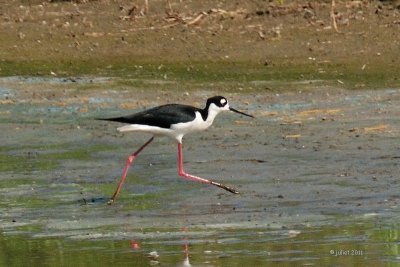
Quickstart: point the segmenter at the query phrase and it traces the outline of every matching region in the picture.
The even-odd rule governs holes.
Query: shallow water
[[[218,91],[199,91],[178,95],[174,92],[163,91],[158,94],[115,86],[110,79],[39,80],[14,77],[0,79],[0,123],[2,144],[0,150],[1,245],[0,266],[61,266],[124,265],[145,266],[158,264],[169,266],[188,264],[209,266],[326,265],[398,265],[399,207],[399,146],[398,142],[400,101],[398,90],[350,91],[328,88],[278,94],[263,92],[235,94],[224,93],[232,105],[257,116],[252,120],[228,113],[219,115],[213,127],[205,132],[184,137],[184,162],[186,171],[236,187],[242,194],[233,195],[216,188],[182,180],[177,174],[176,144],[165,138],[158,138],[135,161],[117,204],[110,206],[106,204],[114,190],[126,157],[149,138],[144,134],[122,134],[115,131],[117,124],[94,121],[95,117],[120,115],[167,102],[180,102],[202,106],[204,99]]]
[[[241,229],[227,227],[223,229],[215,229],[211,230],[206,228],[193,230],[189,229],[145,229],[135,232],[72,238],[48,237],[32,237],[24,235],[11,235],[5,234],[1,235],[2,266],[108,266],[112,264],[123,265],[145,266],[159,264],[166,266],[194,266],[258,266],[277,265],[281,266],[304,265],[324,266],[329,265],[354,265],[367,264],[377,266],[385,262],[394,264],[399,261],[398,254],[398,231],[390,231],[390,227],[398,227],[398,225],[386,225],[381,229],[377,229],[377,223],[342,223],[337,226],[312,227],[304,229],[292,230],[281,229],[277,230],[260,228],[252,229]]]

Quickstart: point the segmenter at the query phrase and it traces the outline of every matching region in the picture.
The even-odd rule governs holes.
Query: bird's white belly
[[[161,135],[168,136],[178,141],[181,142],[184,135],[188,133],[205,130],[212,124],[212,121],[204,121],[201,116],[200,113],[196,112],[196,118],[192,121],[182,123],[172,124],[170,128],[163,128],[155,126],[144,125],[136,124],[126,125],[118,128],[117,130],[121,132],[132,131],[139,131],[153,134],[154,135]]]

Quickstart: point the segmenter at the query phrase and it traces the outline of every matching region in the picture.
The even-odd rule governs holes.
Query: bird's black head
[[[229,105],[227,99],[225,97],[221,96],[216,96],[209,98],[207,101],[206,107],[207,109],[209,108],[211,104],[213,104],[217,107],[223,109],[226,105],[228,108],[226,109],[229,109]]]
[[[220,111],[229,110],[230,110],[239,114],[244,115],[249,117],[253,117],[253,116],[239,111],[229,106],[228,100],[225,97],[221,96],[216,96],[212,97],[207,100],[206,109],[207,110],[209,111],[211,109],[215,110],[218,114]]]

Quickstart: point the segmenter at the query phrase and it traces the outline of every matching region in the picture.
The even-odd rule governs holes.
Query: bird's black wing
[[[195,111],[201,112],[202,110],[195,108],[191,106],[176,104],[167,104],[139,112],[131,115],[113,118],[103,119],[99,119],[102,120],[113,121],[131,124],[139,124],[144,125],[157,126],[163,128],[170,128],[171,124],[175,124],[183,122],[187,122],[191,121],[195,119]]]

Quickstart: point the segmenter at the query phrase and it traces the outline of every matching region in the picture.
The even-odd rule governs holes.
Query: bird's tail
[[[131,125],[127,125],[117,128],[118,131],[123,132],[129,131],[144,130],[141,128],[146,128],[147,126],[140,125],[136,125],[130,124]],[[122,117],[118,117],[114,118],[95,118],[95,120],[110,121],[125,123],[130,123],[126,118]]]

